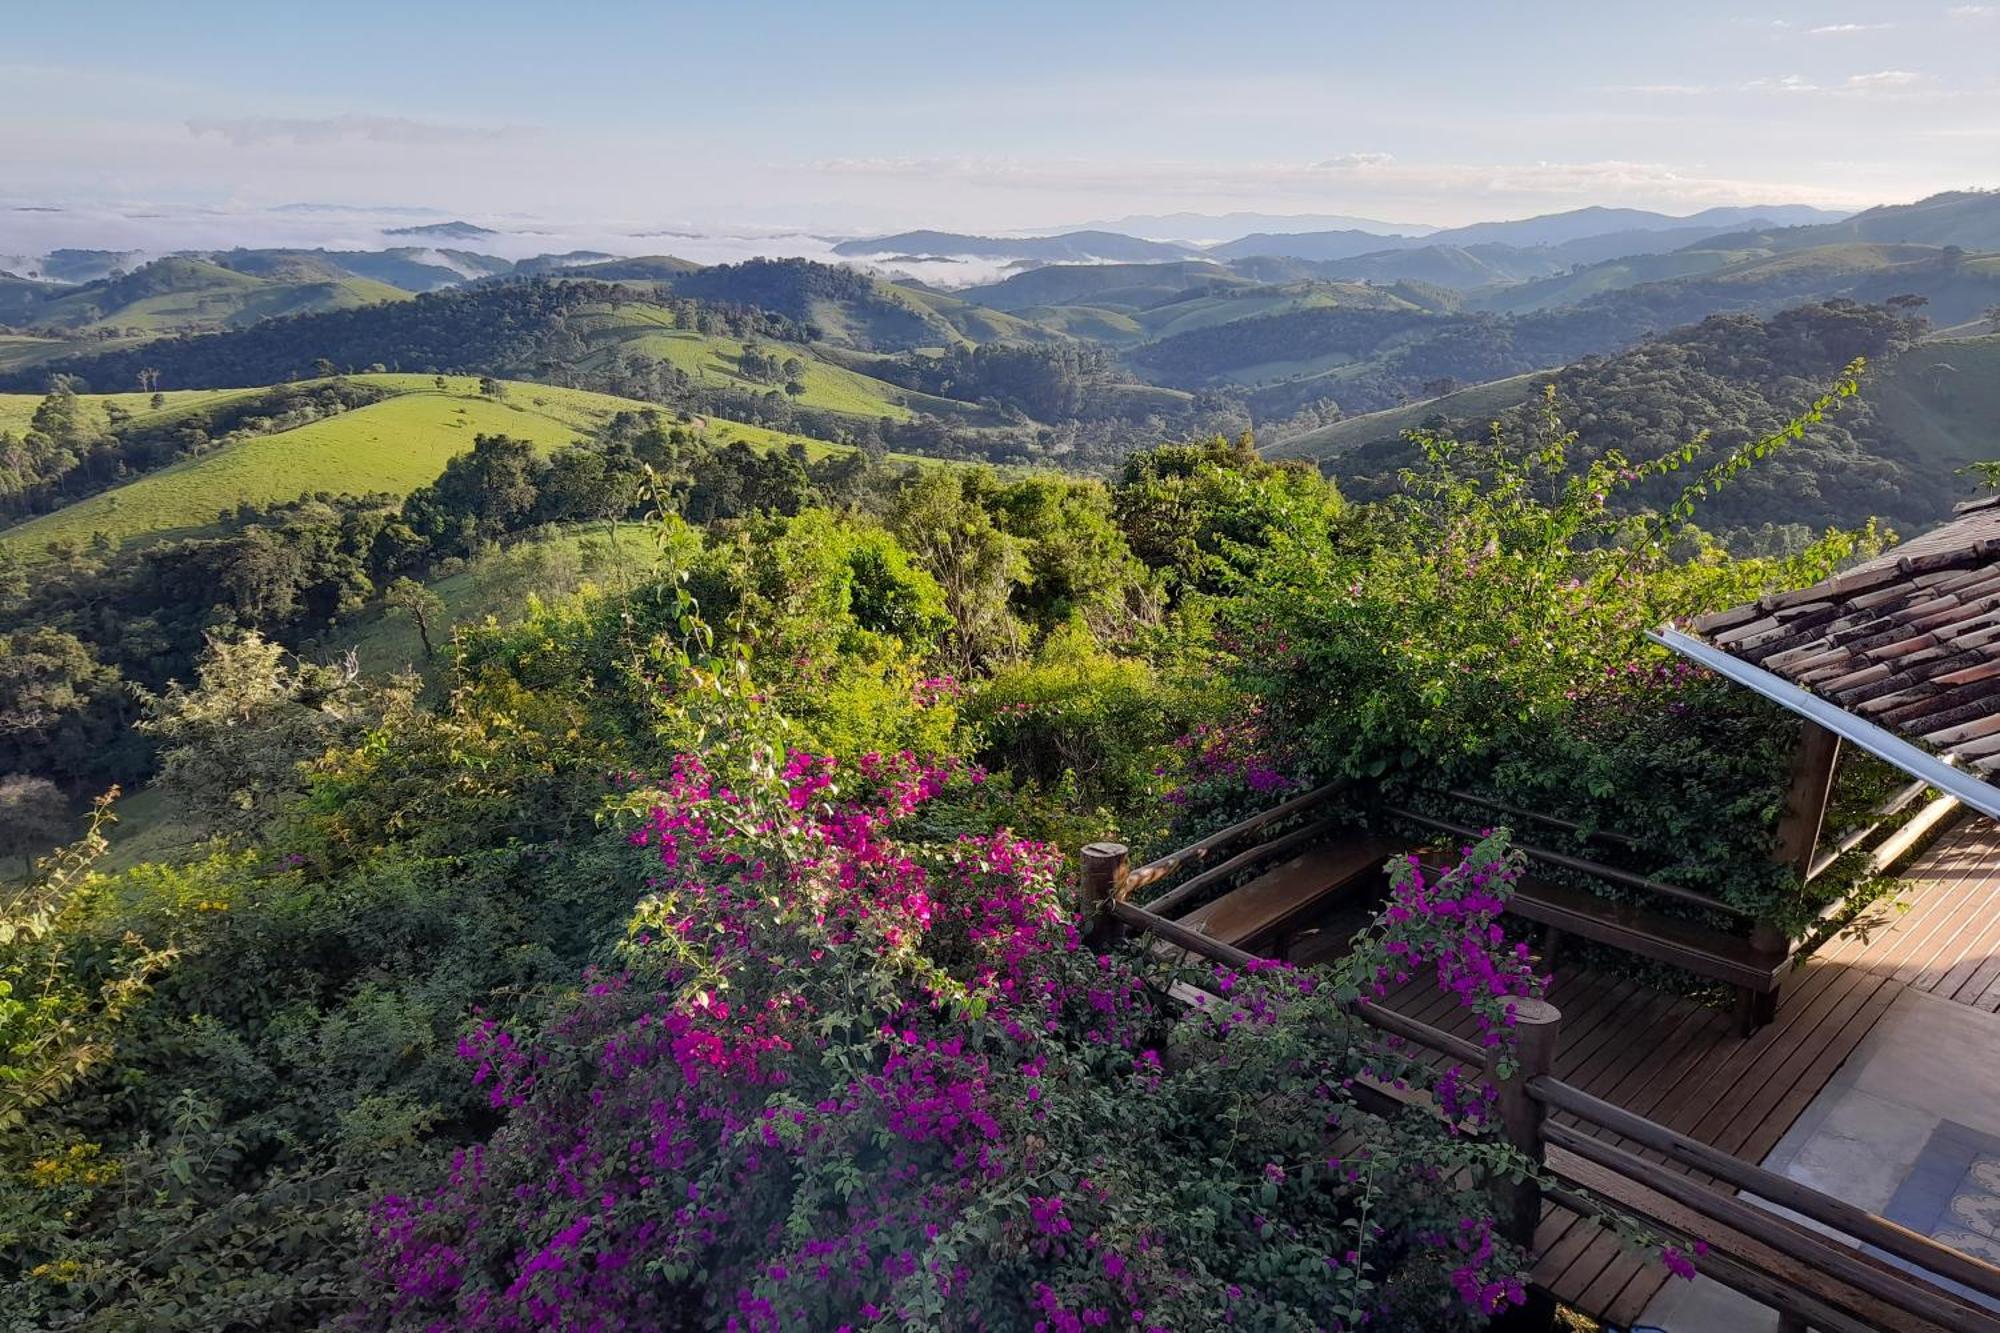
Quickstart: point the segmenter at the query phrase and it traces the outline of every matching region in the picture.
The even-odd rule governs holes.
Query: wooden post
[[[1841,736],[1808,718],[1802,724],[1782,814],[1777,827],[1773,860],[1790,870],[1802,886],[1808,878],[1823,825],[1841,748]],[[1741,991],[1737,1008],[1739,1032],[1746,1037],[1774,1020],[1781,994],[1775,989],[1765,992]],[[1750,942],[1758,952],[1777,958],[1789,950],[1790,940],[1774,923],[1760,922],[1753,929]]]
[[[1794,759],[1783,814],[1778,825],[1774,860],[1793,869],[1802,882],[1808,873],[1823,824],[1841,745],[1841,736],[1808,719],[1802,725],[1800,740]]]
[[[1128,870],[1128,847],[1122,843],[1103,841],[1084,846],[1081,856],[1081,891],[1080,912],[1085,941],[1093,948],[1101,950],[1124,936],[1124,928],[1110,912],[1111,905],[1118,896]]]
[[[1546,1105],[1527,1093],[1529,1080],[1552,1073],[1561,1021],[1560,1010],[1543,999],[1522,999],[1516,1005],[1514,1066],[1512,1077],[1498,1077],[1499,1053],[1490,1058],[1487,1073],[1498,1091],[1497,1109],[1503,1138],[1539,1166],[1547,1159],[1543,1129],[1548,1114]],[[1532,1249],[1542,1210],[1541,1190],[1534,1177],[1518,1182],[1503,1180],[1496,1183],[1499,1227],[1503,1235],[1522,1248],[1531,1267],[1534,1260]],[[1554,1300],[1548,1293],[1529,1288],[1527,1305],[1507,1313],[1494,1326],[1515,1333],[1552,1329],[1555,1316]]]

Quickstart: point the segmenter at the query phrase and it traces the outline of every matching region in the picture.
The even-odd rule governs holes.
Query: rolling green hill
[[[742,262],[695,269],[660,285],[675,294],[711,303],[752,307],[787,317],[817,330],[817,340],[851,349],[887,352],[952,346],[967,341],[967,336],[916,291],[850,268],[799,259],[753,259]]]
[[[478,434],[507,434],[549,448],[568,443],[622,411],[644,410],[650,405],[594,392],[521,382],[509,383],[504,399],[480,396],[475,379],[449,379],[441,392],[430,375],[357,375],[355,381],[391,390],[390,398],[297,428],[234,442],[0,531],[0,542],[29,563],[44,559],[46,544],[58,540],[86,543],[99,531],[116,543],[149,542],[205,529],[236,504],[280,501],[317,491],[402,494],[435,478],[448,458],[468,448]],[[712,438],[771,448],[794,438],[751,425],[716,420],[705,423]],[[0,429],[23,426],[39,400],[29,395],[0,395]],[[165,412],[258,390],[194,391],[169,395]],[[145,395],[108,395],[121,403],[145,406]],[[814,442],[815,454],[838,447]]]
[[[1468,296],[1467,308],[1510,314],[1524,313],[1578,303],[1601,294],[1643,284],[1706,275],[1731,266],[1752,263],[1771,252],[1753,249],[1728,250],[1703,248],[1619,258],[1568,272]]]
[[[1147,334],[1145,328],[1131,314],[1087,305],[1024,306],[1017,314],[1023,318],[1072,336],[1114,344],[1143,341]]]
[[[1972,190],[1941,193],[1910,204],[1875,207],[1836,222],[1743,233],[1714,238],[1714,245],[1752,244],[1777,249],[1796,249],[1848,243],[1904,243],[1937,247],[1954,246],[1973,251],[2000,251],[2000,191]]]
[[[1859,398],[1708,501],[1707,511],[1718,532],[1751,532],[1774,524],[1799,533],[1881,517],[1906,534],[1935,522],[1975,488],[1964,466],[2000,457],[2000,334],[1954,339],[1914,339],[1914,325],[1891,331],[1894,313],[1836,302],[1770,317],[1720,316],[1643,343],[1615,357],[1486,383],[1444,397],[1353,418],[1269,444],[1266,456],[1316,460],[1356,496],[1378,495],[1394,487],[1397,469],[1415,460],[1404,434],[1436,417],[1462,438],[1483,433],[1488,422],[1507,421],[1551,382],[1558,386],[1558,409],[1580,431],[1577,449],[1587,456],[1614,447],[1634,458],[1653,458],[1708,431],[1710,460],[1782,422],[1858,350],[1871,357]],[[1644,491],[1641,502],[1658,505],[1671,498],[1676,485],[1662,482]]]
[[[1959,253],[1924,244],[1855,241],[1791,249],[1752,245],[1734,247],[1729,237],[1715,247],[1609,261],[1569,274],[1475,296],[1470,303],[1474,308],[1508,314],[1577,309],[1652,313],[1664,325],[1694,321],[1716,312],[1742,310],[1769,313],[1788,306],[1841,296],[1873,304],[1904,293],[1925,297],[1930,313],[1940,324],[1953,325],[1969,320],[2000,299],[2000,256]]]
[[[1087,305],[1129,312],[1150,308],[1193,288],[1249,288],[1257,285],[1253,280],[1238,276],[1220,264],[1201,260],[1140,264],[1052,265],[1022,272],[997,283],[969,288],[956,294],[963,299],[1010,313],[1041,306]]]
[[[1414,310],[1419,307],[1386,289],[1359,283],[1315,281],[1287,285],[1182,296],[1134,313],[1133,318],[1149,337],[1162,338],[1248,319],[1312,309],[1353,308],[1376,310]]]
[[[151,394],[139,392],[80,395],[86,414],[98,418],[107,404],[131,414],[130,424],[140,428],[167,424],[194,408],[256,395],[261,389],[169,390],[162,394],[163,404],[158,410],[151,406]],[[0,433],[23,432],[28,428],[43,397],[35,394],[0,393]]]
[[[633,354],[665,362],[691,376],[700,386],[728,388],[758,394],[784,392],[783,386],[746,373],[743,340],[680,328],[670,309],[635,302],[604,304],[582,308],[566,321],[589,350],[581,365],[588,369],[604,369]],[[981,424],[991,415],[974,405],[907,389],[867,374],[866,367],[874,355],[842,349],[768,340],[756,344],[766,356],[800,361],[802,394],[785,396],[802,408],[906,422],[920,411]]]
[[[979,305],[954,295],[892,282],[890,286],[902,297],[925,307],[946,321],[964,338],[976,343],[997,342],[1042,342],[1058,336],[1058,330],[1046,327],[1019,312],[1009,313]]]
[[[344,274],[329,266],[300,261],[273,269],[272,276],[258,276],[192,257],[173,257],[155,261],[126,275],[44,293],[41,300],[12,319],[16,325],[81,330],[109,328],[147,333],[236,329],[274,316],[342,309],[409,298],[406,291],[375,280]]]

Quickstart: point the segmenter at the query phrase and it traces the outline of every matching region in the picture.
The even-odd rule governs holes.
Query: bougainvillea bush
[[[1349,1013],[1352,1000],[1421,970],[1461,996],[1503,1059],[1513,1001],[1537,990],[1527,962],[1492,926],[1514,869],[1499,838],[1487,840],[1441,877],[1399,864],[1389,907],[1351,962],[1329,972],[1184,966],[1132,942],[1087,945],[1059,854],[1005,832],[920,843],[908,835],[925,804],[979,782],[979,773],[896,755],[843,764],[803,753],[756,752],[743,759],[682,757],[664,782],[633,791],[634,843],[655,874],[615,970],[593,975],[560,1017],[533,1039],[483,1024],[463,1044],[469,1072],[503,1123],[485,1144],[462,1151],[432,1194],[383,1199],[374,1217],[376,1290],[358,1322],[402,1329],[1311,1329],[1472,1327],[1521,1297],[1519,1254],[1496,1235],[1487,1184],[1523,1163],[1470,1128],[1481,1121],[1491,1090],[1420,1066]],[[1356,1100],[1368,1080],[1424,1092],[1441,1107],[1372,1115]]]
[[[1268,726],[1317,774],[1357,778],[1410,804],[1448,787],[1476,789],[1519,806],[1642,838],[1647,856],[1633,867],[1802,928],[1820,905],[1769,858],[1799,728],[1795,717],[1751,693],[1679,665],[1644,636],[1672,619],[1741,603],[1773,588],[1805,587],[1880,545],[1876,531],[1832,532],[1788,558],[1735,558],[1690,524],[1698,502],[1832,413],[1856,391],[1852,370],[1793,423],[1688,477],[1681,500],[1662,513],[1632,517],[1631,493],[1681,480],[1700,448],[1637,463],[1610,452],[1580,463],[1576,437],[1550,415],[1536,434],[1476,440],[1421,438],[1422,461],[1336,545],[1279,544],[1221,616],[1242,688],[1261,699]]]

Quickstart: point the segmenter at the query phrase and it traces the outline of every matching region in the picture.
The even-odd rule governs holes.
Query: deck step
[[[1179,923],[1239,948],[1298,923],[1328,898],[1377,874],[1386,860],[1405,846],[1401,842],[1365,836],[1350,836],[1308,848],[1178,919]]]

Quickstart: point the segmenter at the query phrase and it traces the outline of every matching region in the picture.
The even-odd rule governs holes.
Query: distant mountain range
[[[1642,210],[1592,207],[1510,221],[1487,222],[1432,231],[1420,236],[1384,237],[1357,229],[1299,233],[1256,233],[1213,248],[1209,253],[1225,258],[1272,255],[1321,260],[1348,258],[1378,251],[1440,245],[1466,247],[1485,244],[1500,244],[1524,248],[1572,245],[1600,238],[1620,238],[1617,243],[1646,247],[1650,236],[1660,240],[1649,244],[1651,252],[1679,247],[1664,240],[1678,236],[1682,242],[1746,226],[1785,227],[1836,222],[1845,215],[1798,204],[1763,207],[1720,207],[1683,217]],[[1614,253],[1640,253],[1638,248]],[[1614,257],[1603,253],[1592,258]]]
[[[1140,262],[1182,258],[1197,252],[1197,248],[1181,243],[1152,241],[1110,231],[1075,231],[1052,236],[999,237],[921,230],[841,242],[833,246],[834,254],[847,257],[919,256],[1034,261],[1052,263],[1096,262]]]
[[[2000,300],[2000,193],[1958,192],[1842,218],[1791,206],[1715,209],[1688,216],[1597,207],[1404,237],[1348,229],[1253,236],[1206,247],[1091,229],[1024,238],[922,230],[817,244],[812,253],[856,262],[761,258],[715,266],[680,256],[579,248],[521,258],[493,257],[482,243],[448,244],[442,222],[384,249],[304,248],[193,250],[138,264],[130,251],[55,250],[0,278],[0,375],[31,387],[59,369],[98,383],[129,384],[137,369],[211,366],[218,351],[165,346],[251,328],[275,315],[328,317],[442,291],[537,279],[623,284],[621,300],[696,302],[714,311],[760,311],[790,322],[783,333],[860,374],[879,368],[871,358],[948,353],[972,345],[1094,344],[1150,393],[1227,396],[1259,423],[1336,409],[1347,415],[1624,347],[1635,339],[1715,314],[1761,315],[1829,299],[1918,309],[1943,331],[1979,328]],[[687,351],[641,319],[625,343],[644,360]],[[575,328],[545,330],[551,347],[599,349],[599,333],[581,317]],[[899,276],[926,268],[952,290]],[[405,364],[399,355],[368,355],[357,363]],[[681,367],[700,379],[703,361]]]
[[[1424,236],[1440,229],[1434,225],[1411,223],[1400,223],[1336,214],[1272,214],[1249,212],[1218,214],[1182,212],[1158,215],[1132,215],[1109,221],[1086,223],[1077,228],[1062,229],[1110,231],[1156,239],[1203,243],[1218,243],[1260,232],[1290,234],[1326,230],[1355,230],[1379,235]]]
[[[1388,279],[1439,272],[1481,273],[1487,281],[1519,281],[1618,256],[1667,252],[1724,231],[1748,229],[1780,230],[1839,223],[1844,214],[1798,205],[1720,207],[1681,217],[1646,210],[1592,207],[1522,219],[1441,229],[1416,227],[1397,232],[1390,224],[1344,217],[1273,218],[1254,214],[1227,214],[1239,235],[1217,244],[1201,225],[1225,220],[1194,213],[1125,219],[1123,226],[1155,235],[1188,235],[1197,239],[1156,240],[1113,229],[1085,229],[1040,236],[1000,236],[921,230],[841,241],[833,246],[834,255],[892,265],[939,259],[1034,263],[1142,263],[1194,258],[1230,260],[1264,256],[1326,262],[1437,248],[1457,252],[1487,245],[1545,252],[1526,264],[1503,262],[1485,271],[1495,254],[1479,257],[1469,267],[1461,254],[1427,254],[1412,266],[1379,260],[1333,276],[1382,276]],[[1239,230],[1252,222],[1290,224],[1312,230]]]

